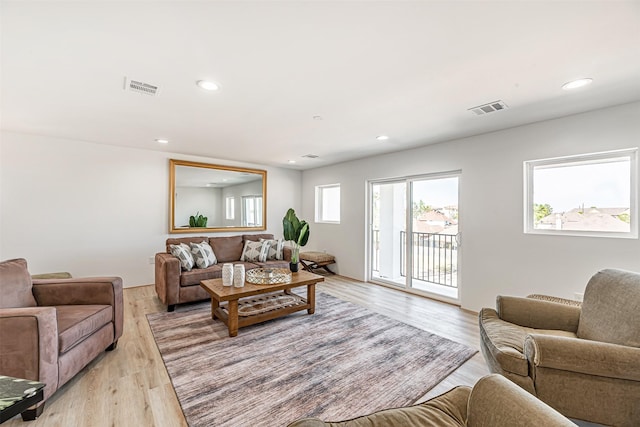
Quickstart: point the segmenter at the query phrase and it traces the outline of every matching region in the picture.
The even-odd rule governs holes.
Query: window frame
[[[341,187],[340,183],[336,183],[332,184],[320,185],[315,186],[315,215],[314,217],[315,223],[340,224],[341,218]],[[339,193],[338,202],[340,205],[338,211],[338,220],[327,220],[322,217],[323,206],[324,200],[324,190],[332,188],[337,188]]]
[[[543,235],[616,238],[638,239],[638,147],[633,148],[551,158],[527,161],[523,161],[524,177],[524,205],[523,209],[524,233],[529,234]],[[533,204],[534,187],[533,177],[535,168],[542,166],[596,163],[602,163],[628,157],[630,170],[630,207],[631,215],[629,232],[570,230],[538,229],[534,228],[534,213]]]

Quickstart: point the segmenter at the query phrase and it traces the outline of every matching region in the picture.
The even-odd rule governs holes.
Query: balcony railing
[[[413,232],[411,244],[413,252],[412,279],[457,288],[457,244],[456,235]],[[400,273],[402,277],[406,277],[406,232],[400,231]],[[373,230],[373,252],[372,267],[373,271],[379,271],[379,230]]]

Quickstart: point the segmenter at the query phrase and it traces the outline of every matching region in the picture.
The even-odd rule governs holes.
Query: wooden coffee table
[[[211,313],[212,319],[220,319],[228,328],[229,337],[236,337],[239,328],[251,325],[284,316],[288,314],[306,309],[309,315],[315,312],[315,284],[324,281],[324,277],[305,271],[300,271],[292,274],[290,283],[285,283],[262,285],[245,282],[245,287],[223,287],[221,278],[201,281],[200,286],[211,295]],[[244,316],[239,316],[239,303],[242,298],[263,296],[262,300],[267,301],[285,298],[290,302],[285,306],[255,314]],[[307,285],[307,295],[306,299],[292,293],[291,289]],[[220,303],[226,301],[226,307],[221,307]]]

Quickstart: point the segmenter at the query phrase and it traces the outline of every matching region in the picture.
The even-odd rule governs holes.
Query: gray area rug
[[[213,321],[210,316],[210,304],[200,304],[182,312],[148,314],[148,320],[189,426],[284,426],[301,417],[318,417],[328,421],[346,419],[384,409],[412,404],[477,352],[471,348],[386,317],[359,306],[318,292],[315,314],[309,315],[304,311],[279,319],[240,329],[237,337],[228,337],[226,328],[220,320]]]

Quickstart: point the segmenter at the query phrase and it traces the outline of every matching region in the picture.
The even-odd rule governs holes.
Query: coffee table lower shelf
[[[244,315],[241,313],[243,306],[245,307],[252,303],[250,299],[241,300],[229,301],[226,305],[217,307],[212,315],[213,318],[220,319],[229,328],[229,312],[234,310],[234,304],[237,312],[237,328],[241,328],[247,326],[252,325],[277,318],[299,311],[308,310],[309,314],[313,314],[314,310],[306,299],[295,294],[282,292],[282,293],[273,294],[264,296],[262,300],[269,301],[285,296],[290,297],[295,301],[285,306],[276,308],[256,314]],[[230,336],[236,336],[231,334],[230,328]]]

